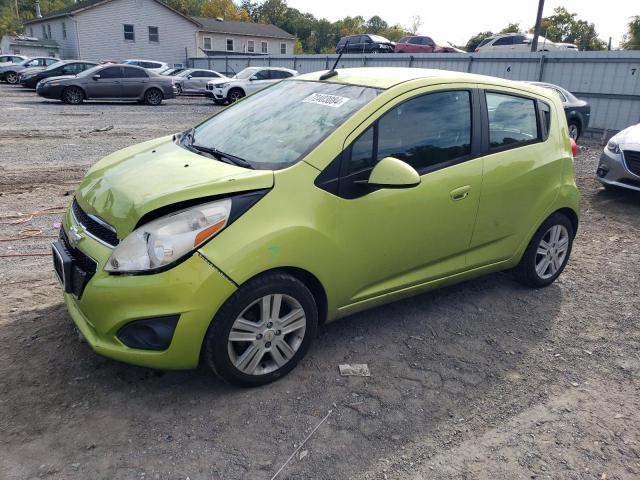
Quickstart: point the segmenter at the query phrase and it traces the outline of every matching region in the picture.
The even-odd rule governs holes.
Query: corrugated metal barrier
[[[591,104],[591,128],[599,130],[619,130],[640,122],[640,51],[584,52],[568,52],[460,54],[389,54],[345,55],[340,59],[339,68],[362,67],[400,67],[431,68],[474,73],[516,80],[542,81],[560,85]],[[277,66],[295,69],[301,73],[325,70],[333,65],[338,55],[272,55],[266,56],[217,56],[190,59],[190,64],[196,68],[205,68],[233,74],[249,66]]]

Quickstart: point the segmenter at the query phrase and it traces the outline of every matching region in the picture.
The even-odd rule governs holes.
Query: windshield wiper
[[[217,159],[226,163],[251,169],[255,168],[247,161],[241,158],[218,150],[214,148],[196,144],[194,135],[195,131],[195,127],[183,132],[180,141],[185,147],[194,152],[199,153],[205,153]]]
[[[243,159],[227,153],[218,150],[214,148],[204,146],[192,143],[188,146],[200,152],[206,153],[221,161],[234,165],[244,167],[244,168],[255,169],[250,163]]]

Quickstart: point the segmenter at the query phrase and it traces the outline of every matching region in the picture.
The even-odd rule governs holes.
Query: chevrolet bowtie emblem
[[[76,226],[72,226],[69,230],[68,232],[68,236],[70,244],[75,247],[83,237],[79,230]]]

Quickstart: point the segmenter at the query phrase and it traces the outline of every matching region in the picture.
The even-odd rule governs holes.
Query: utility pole
[[[538,48],[538,38],[540,34],[542,16],[543,12],[544,4],[544,0],[539,0],[538,8],[537,13],[533,36],[533,39],[531,45],[531,52],[537,52]]]

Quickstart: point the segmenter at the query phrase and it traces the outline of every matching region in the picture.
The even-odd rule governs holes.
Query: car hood
[[[615,137],[616,142],[622,147],[624,145],[636,145],[640,146],[640,123],[632,126],[625,129],[618,133]]]
[[[25,68],[20,71],[20,72],[23,76],[26,75],[38,73],[44,70],[44,67],[28,67],[30,68]]]
[[[0,65],[0,72],[4,72],[10,70],[16,72],[21,72],[26,69],[26,67],[22,65],[18,64],[8,63],[10,64]]]
[[[144,215],[160,208],[181,202],[251,190],[271,188],[274,183],[274,173],[267,170],[252,170],[232,165],[193,153],[175,144],[172,137],[168,136],[129,147],[105,157],[91,168],[76,190],[76,199],[83,210],[99,217],[114,227],[120,240],[129,234]]]
[[[38,83],[41,84],[46,84],[52,82],[56,80],[68,80],[68,79],[77,77],[77,75],[67,75],[65,76],[59,76],[47,77],[43,79]]]

